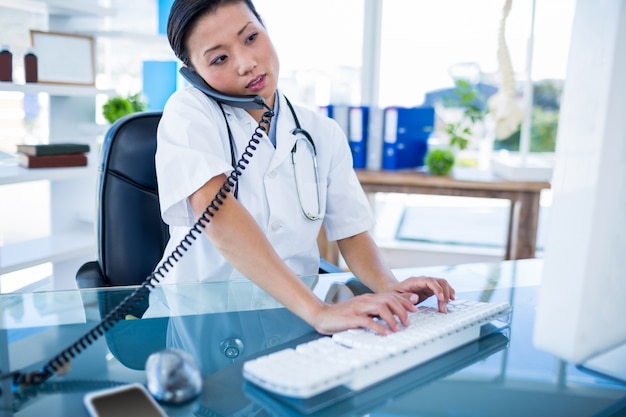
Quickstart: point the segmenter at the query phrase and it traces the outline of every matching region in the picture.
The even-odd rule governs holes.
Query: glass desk
[[[88,416],[82,401],[87,392],[132,382],[145,383],[144,364],[149,354],[167,347],[176,347],[191,353],[200,365],[204,380],[202,395],[194,401],[183,405],[163,407],[170,416],[295,416],[300,415],[284,403],[244,382],[241,374],[242,360],[315,337],[311,328],[250,283],[238,282],[164,286],[154,295],[166,299],[172,310],[151,307],[143,318],[123,320],[72,361],[72,368],[66,376],[52,378],[40,386],[13,394],[7,381],[2,381],[0,416]],[[510,329],[450,353],[311,414],[317,416],[587,416],[616,416],[626,414],[626,385],[588,373],[534,348],[532,342],[534,311],[542,264],[541,260],[532,259],[488,264],[473,264],[445,267],[399,269],[394,272],[400,279],[413,275],[445,276],[455,287],[459,298],[492,301],[510,301],[513,306]],[[128,293],[128,288],[113,289],[7,294],[0,296],[0,369],[4,372],[20,369],[37,369],[96,325],[104,311]],[[343,282],[352,276],[347,273],[302,278],[323,299],[333,282]],[[223,352],[234,345],[240,356],[230,360]]]

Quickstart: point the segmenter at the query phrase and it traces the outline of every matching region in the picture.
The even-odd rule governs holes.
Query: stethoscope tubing
[[[317,154],[315,146],[310,134],[303,129],[297,128],[291,131],[292,134],[296,135],[296,141],[291,151],[291,158],[294,171],[294,177],[297,195],[303,215],[308,219],[312,221],[318,220],[322,218],[321,207],[321,199],[319,181],[319,177],[317,159]],[[313,214],[305,209],[302,200],[297,173],[295,155],[297,151],[298,140],[302,137],[297,136],[298,132],[304,136],[311,147],[311,151],[316,188],[317,206],[317,214]]]
[[[313,139],[308,131],[302,128],[300,124],[294,108],[288,99],[284,96],[293,117],[296,127],[290,132],[296,137],[294,145],[291,151],[291,158],[294,171],[294,179],[296,186],[296,190],[302,213],[308,219],[312,221],[322,220],[323,216],[321,205],[321,197],[317,156],[317,150]],[[301,191],[299,185],[296,166],[295,156],[297,149],[298,140],[304,137],[309,145],[312,157],[315,182],[316,186],[317,208],[317,214],[313,214],[304,208]],[[228,131],[231,153],[231,161],[234,167],[235,157],[234,150],[235,146],[232,132],[223,108],[220,103],[220,105]],[[235,198],[237,198],[238,190],[238,186],[235,189]]]

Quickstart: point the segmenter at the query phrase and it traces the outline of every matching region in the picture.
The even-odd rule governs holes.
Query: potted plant
[[[110,123],[113,123],[120,118],[128,114],[144,111],[147,109],[147,104],[141,95],[138,93],[133,95],[129,95],[125,97],[121,96],[116,96],[112,97],[103,105],[102,110],[104,118]]]
[[[455,154],[449,149],[439,148],[435,149],[429,150],[425,156],[425,163],[428,169],[428,173],[431,175],[442,176],[448,175],[451,171],[455,162]]]
[[[481,97],[477,88],[468,81],[463,79],[455,80],[454,98],[448,100],[447,107],[455,107],[463,109],[460,119],[452,122],[445,123],[442,130],[449,140],[447,148],[437,148],[429,150],[425,157],[425,163],[429,173],[432,175],[448,175],[451,171],[456,161],[455,149],[462,150],[466,149],[473,136],[473,128],[475,124],[480,123],[484,120],[485,112],[480,106]]]

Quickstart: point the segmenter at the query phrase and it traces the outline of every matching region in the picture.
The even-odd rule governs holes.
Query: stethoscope
[[[308,131],[302,128],[300,124],[294,108],[287,97],[283,96],[291,112],[296,127],[290,131],[296,138],[294,145],[291,150],[291,158],[298,200],[303,214],[308,220],[315,221],[320,220],[323,216],[322,214],[319,178],[316,147],[312,138]],[[317,214],[305,209],[299,184],[296,166],[296,155],[298,148],[298,140],[305,140],[305,144],[309,149],[311,156],[316,188],[317,206]],[[231,164],[235,167],[236,160],[234,139],[224,110],[220,103],[226,124],[230,142]],[[235,187],[234,194],[236,199],[238,194],[238,187]]]

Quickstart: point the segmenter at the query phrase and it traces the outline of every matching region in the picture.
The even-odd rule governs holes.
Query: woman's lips
[[[248,89],[255,91],[257,91],[261,89],[265,86],[266,76],[262,75],[255,78],[251,81],[250,81],[246,87]]]

